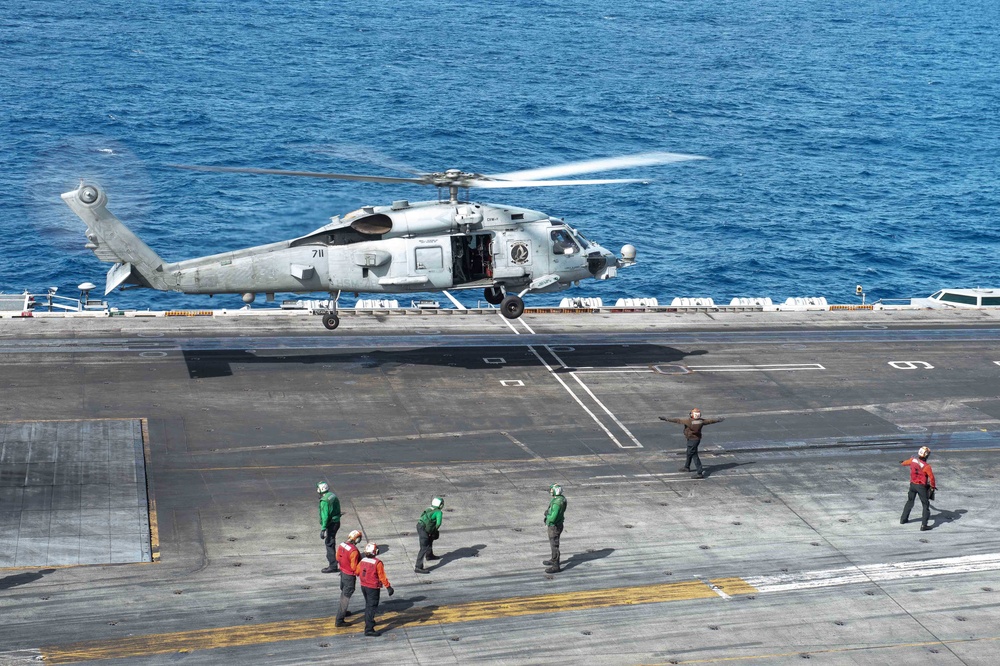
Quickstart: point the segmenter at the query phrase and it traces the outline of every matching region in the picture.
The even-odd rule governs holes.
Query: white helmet
[[[360,530],[354,530],[349,533],[347,540],[352,543],[357,544],[361,539],[363,535]]]
[[[560,485],[556,484],[552,484],[550,487],[550,494],[554,496],[558,496],[562,494],[562,489]]]
[[[931,451],[928,446],[922,446],[917,453],[918,458],[923,459],[928,458]]]
[[[327,482],[322,482],[317,483],[317,492],[321,494],[329,491],[329,486]]]
[[[378,555],[378,547],[377,543],[373,542],[369,542],[365,547],[364,552],[366,556],[373,557]]]
[[[690,413],[691,418],[697,419],[701,418],[701,410],[698,408],[693,408]]]
[[[443,498],[439,497],[434,497],[431,503],[431,507],[437,509],[442,508],[444,502]]]

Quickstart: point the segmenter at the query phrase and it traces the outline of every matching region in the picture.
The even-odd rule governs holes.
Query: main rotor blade
[[[424,178],[413,178],[374,176],[350,174],[328,173],[252,168],[199,166],[195,165],[168,165],[177,168],[210,172],[243,173],[266,175],[282,175],[353,181],[384,183],[409,183],[426,185],[433,184]]]
[[[623,183],[645,182],[646,179],[601,179],[579,180],[489,180],[471,179],[463,182],[459,187],[475,187],[487,189],[519,188],[557,186],[595,185]]]
[[[491,175],[487,177],[501,180],[518,181],[544,179],[634,167],[655,165],[692,160],[709,159],[702,156],[664,152],[651,152],[624,156],[589,160],[554,166]]]

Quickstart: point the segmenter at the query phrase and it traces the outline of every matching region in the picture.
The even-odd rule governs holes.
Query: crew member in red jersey
[[[931,466],[927,461],[931,450],[925,445],[918,450],[917,456],[900,462],[904,466],[910,466],[910,482],[908,496],[899,522],[904,525],[908,522],[910,513],[913,507],[915,498],[919,496],[922,504],[922,518],[920,530],[925,531],[930,529],[928,523],[930,511],[929,501],[933,492],[937,490],[935,479]]]

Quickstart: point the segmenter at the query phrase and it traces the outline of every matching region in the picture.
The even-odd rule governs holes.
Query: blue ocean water
[[[873,298],[925,295],[943,286],[1000,286],[997,169],[1000,150],[1000,11],[994,2],[943,3],[926,0],[820,3],[774,0],[428,2],[388,3],[165,1],[155,3],[6,0],[0,7],[0,181],[0,291],[41,290],[52,284],[67,292],[84,279],[103,285],[107,267],[83,247],[83,226],[58,198],[84,178],[96,178],[109,190],[112,210],[166,259],[176,260],[294,237],[362,205],[435,198],[435,191],[403,186],[181,171],[165,166],[174,162],[400,175],[369,161],[398,162],[426,171],[454,168],[491,173],[650,150],[697,153],[712,159],[607,175],[652,177],[650,184],[472,192],[480,200],[530,207],[562,217],[608,248],[636,244],[640,265],[603,284],[592,281],[561,295],[535,296],[527,304],[549,303],[563,296],[714,296],[824,296],[852,303],[855,284],[862,283]],[[236,307],[239,296],[190,296],[133,290],[110,297],[118,307]]]

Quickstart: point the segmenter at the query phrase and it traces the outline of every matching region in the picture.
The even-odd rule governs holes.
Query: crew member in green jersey
[[[560,536],[563,530],[564,518],[567,505],[567,501],[562,492],[561,485],[553,484],[550,488],[551,502],[544,516],[544,523],[546,524],[551,551],[551,558],[542,562],[547,566],[546,573],[557,573],[561,571],[560,562]]]
[[[328,483],[320,481],[317,485],[317,491],[320,496],[319,503],[319,521],[321,529],[320,537],[325,543],[328,566],[320,571],[324,573],[338,572],[336,553],[337,544],[336,535],[340,527],[341,515],[342,515],[340,502],[338,497],[330,491]]]
[[[434,497],[429,508],[424,510],[419,519],[416,526],[419,542],[419,550],[414,571],[423,574],[431,573],[428,569],[424,568],[424,560],[436,560],[440,558],[433,553],[433,542],[439,538],[439,532],[442,522],[442,512],[444,500],[440,497]]]

